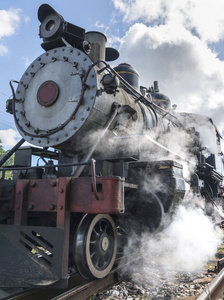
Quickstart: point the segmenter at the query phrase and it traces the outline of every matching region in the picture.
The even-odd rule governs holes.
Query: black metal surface
[[[67,286],[67,281],[68,277],[66,268],[63,264],[63,257],[64,237],[65,233],[62,228],[56,228],[33,226],[35,227],[22,226],[0,225],[0,287],[28,287],[49,286],[56,283],[55,287],[64,288]]]

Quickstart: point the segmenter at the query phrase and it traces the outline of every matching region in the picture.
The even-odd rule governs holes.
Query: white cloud
[[[28,67],[31,63],[32,61],[27,57],[22,57],[23,60],[26,67]]]
[[[18,27],[20,23],[20,19],[21,9],[17,8],[18,9],[0,10],[0,40],[5,37],[8,36],[13,35]],[[0,45],[0,55],[5,55],[8,51],[7,47],[1,44]]]
[[[116,8],[120,10],[124,15],[124,21],[129,21],[142,20],[142,23],[138,22],[130,26],[122,40],[120,46],[121,61],[132,64],[140,74],[141,85],[148,87],[156,80],[159,80],[160,91],[170,97],[172,104],[178,104],[178,111],[182,111],[202,114],[207,115],[212,118],[217,125],[220,131],[224,131],[224,121],[223,117],[224,109],[224,62],[219,60],[216,53],[209,48],[208,41],[221,39],[223,33],[224,17],[219,11],[224,6],[224,2],[216,0],[212,4],[215,8],[210,7],[210,1],[191,0],[187,1],[170,0],[169,2],[160,0],[156,1],[148,0],[129,1],[123,0],[113,0]],[[207,21],[214,31],[212,32],[205,26],[204,21],[200,16],[196,17],[200,12]]]
[[[218,41],[219,39],[224,37],[224,18],[223,14],[224,8],[224,2],[221,0],[212,0],[214,1],[206,0],[169,0],[171,1],[163,0],[113,0],[115,8],[119,10],[124,16],[123,20],[126,22],[131,22],[141,20],[145,22],[157,24],[171,24],[181,25],[190,30],[196,32],[203,41],[211,42]]]
[[[0,130],[0,139],[2,142],[3,147],[7,149],[12,147],[18,142],[21,137],[18,132],[12,129],[8,129],[6,130]]]

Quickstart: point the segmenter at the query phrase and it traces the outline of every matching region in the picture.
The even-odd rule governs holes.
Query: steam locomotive
[[[7,100],[7,111],[13,115],[16,126],[22,138],[0,161],[1,170],[0,191],[0,287],[27,287],[50,286],[57,288],[66,288],[71,269],[78,272],[85,278],[101,278],[107,276],[122,253],[122,248],[131,233],[154,232],[161,229],[185,195],[187,185],[197,195],[204,199],[206,212],[211,215],[214,206],[213,202],[222,194],[223,167],[220,143],[221,136],[210,118],[194,114],[178,113],[172,108],[170,99],[159,91],[157,81],[149,88],[140,86],[138,72],[130,65],[124,62],[113,69],[107,62],[117,59],[119,54],[114,48],[106,48],[106,37],[100,32],[87,32],[83,29],[68,22],[49,5],[43,3],[37,12],[40,23],[39,34],[43,40],[42,47],[45,51],[27,69],[19,82],[11,80],[12,99]],[[14,154],[14,165],[9,167],[2,166]],[[12,171],[12,179],[8,180],[4,177],[7,171]],[[33,146],[22,146],[25,140]],[[15,92],[14,84],[18,84]]]

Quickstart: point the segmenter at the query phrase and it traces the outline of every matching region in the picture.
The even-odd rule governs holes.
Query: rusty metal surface
[[[19,180],[17,181],[16,190],[15,201],[15,205],[14,210],[15,208],[14,223],[16,225],[25,225],[27,220],[27,200],[28,202],[27,194],[29,181],[27,180]]]
[[[15,215],[15,225],[26,224],[26,217],[27,211],[38,212],[57,212],[57,222],[64,222],[60,220],[64,214],[65,198],[67,204],[70,208],[71,212],[96,213],[122,213],[124,210],[124,180],[119,177],[97,177],[93,187],[92,177],[79,178],[73,179],[65,177],[60,177],[62,178],[56,179],[18,180],[16,188],[15,205],[14,207]]]
[[[96,182],[97,192],[99,200],[96,199],[92,188],[91,182],[91,178],[77,178],[72,181],[71,192],[71,212],[78,212],[98,214],[99,213],[111,214],[115,214],[120,213],[124,211],[124,182],[122,178],[116,177],[100,177],[96,178]]]

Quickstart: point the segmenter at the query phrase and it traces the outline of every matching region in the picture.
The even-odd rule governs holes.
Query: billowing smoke
[[[143,267],[153,263],[158,269],[171,270],[173,269],[184,272],[192,272],[202,270],[204,265],[209,259],[213,259],[217,249],[218,245],[220,245],[222,240],[222,233],[220,229],[214,226],[214,220],[205,215],[204,212],[200,206],[199,200],[195,198],[187,198],[184,204],[180,205],[173,216],[173,221],[166,229],[154,235],[144,232],[138,242],[138,246],[140,243],[140,253],[143,258]],[[129,248],[126,249],[128,252],[136,246],[136,235],[130,241]],[[138,270],[133,270],[131,271],[135,272]],[[192,204],[195,200],[195,205]]]

